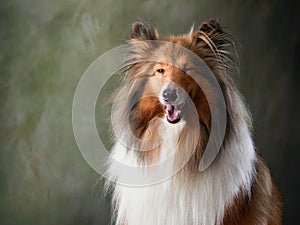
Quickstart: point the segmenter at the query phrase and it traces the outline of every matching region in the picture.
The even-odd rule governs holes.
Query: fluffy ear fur
[[[212,19],[210,20],[209,20],[202,22],[199,28],[199,31],[204,31],[202,32],[208,33],[213,31],[221,33],[223,32],[220,25],[216,19]]]
[[[226,44],[231,43],[228,33],[224,32],[222,28],[216,19],[214,19],[203,22],[198,29],[199,30],[195,32],[196,44],[201,45],[205,45],[215,51],[221,49]]]
[[[237,64],[236,63],[237,55],[233,54],[235,51],[235,45],[230,34],[229,34],[222,29],[217,20],[213,19],[214,20],[208,20],[202,23],[198,29],[193,34],[194,45],[198,50],[197,54],[202,58],[211,69],[215,72],[219,71],[221,69],[235,68]]]
[[[132,39],[143,40],[155,40],[158,38],[158,34],[156,30],[150,25],[146,23],[140,22],[134,22],[132,25],[131,33],[131,37]]]

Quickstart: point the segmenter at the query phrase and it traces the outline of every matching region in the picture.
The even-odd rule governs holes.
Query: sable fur
[[[230,77],[233,64],[233,57],[227,47],[232,45],[231,37],[220,26],[216,20],[210,20],[201,24],[198,30],[192,30],[188,35],[160,38],[157,31],[148,24],[138,22],[133,24],[131,38],[128,43],[140,43],[140,48],[131,50],[131,59],[138,57],[142,58],[144,53],[162,54],[146,44],[145,40],[161,40],[175,43],[189,49],[200,57],[209,67],[213,72],[221,88],[226,104],[227,121],[225,137],[220,152],[211,166],[203,172],[198,171],[199,163],[210,134],[211,117],[208,102],[201,88],[181,70],[162,63],[146,62],[134,63],[127,68],[124,86],[119,91],[120,95],[127,96],[126,100],[118,103],[113,119],[121,133],[127,129],[125,123],[127,112],[129,115],[130,127],[135,137],[152,141],[147,144],[137,147],[134,138],[122,134],[129,148],[123,146],[116,138],[112,153],[112,158],[137,166],[144,165],[150,165],[164,159],[174,151],[179,151],[179,158],[175,159],[174,165],[184,159],[189,152],[194,152],[192,157],[182,170],[165,182],[147,187],[137,188],[107,183],[113,190],[113,199],[115,220],[117,225],[173,225],[177,224],[206,225],[281,225],[281,206],[280,195],[268,169],[261,158],[256,153],[252,142],[251,131],[252,125],[249,113],[241,96]],[[170,124],[164,119],[165,115],[164,107],[157,96],[142,98],[131,108],[129,103],[135,99],[139,99],[146,91],[158,87],[147,80],[133,93],[131,87],[136,79],[149,76],[164,76],[178,84],[188,93],[197,109],[197,119],[191,116],[185,118],[192,118],[177,124]],[[122,173],[111,159],[107,173],[111,180],[117,182]],[[148,148],[153,150],[144,152],[131,151],[130,147]],[[194,123],[199,123],[200,133],[192,127]],[[191,149],[191,143],[198,140],[196,149]],[[164,73],[158,73],[156,68],[164,68]],[[152,149],[151,144],[160,142],[161,144]]]

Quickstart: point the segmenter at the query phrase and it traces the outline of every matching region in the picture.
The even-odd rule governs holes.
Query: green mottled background
[[[104,197],[99,176],[86,163],[81,156],[75,142],[72,130],[71,115],[72,100],[77,83],[88,65],[97,57],[113,47],[118,46],[128,37],[130,24],[137,19],[143,19],[155,25],[162,34],[178,34],[187,32],[193,23],[198,25],[205,19],[218,17],[241,45],[240,58],[241,75],[235,78],[251,109],[255,123],[254,136],[258,151],[264,156],[283,194],[284,204],[284,224],[299,224],[296,220],[299,213],[299,152],[300,117],[299,96],[300,76],[299,1],[263,0],[246,1],[238,0],[177,0],[171,1],[147,0],[143,1],[133,0],[128,1],[120,0],[63,0],[10,0],[0,2],[0,224],[7,225],[29,224],[58,225],[81,224],[79,225],[109,224],[110,215],[109,196]],[[108,118],[105,114],[97,116],[100,130],[107,124]]]

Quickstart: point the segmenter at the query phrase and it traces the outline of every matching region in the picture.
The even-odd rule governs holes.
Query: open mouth
[[[175,105],[170,104],[166,104],[165,106],[166,114],[166,118],[168,122],[173,124],[177,123],[181,120],[180,113],[181,115],[181,110],[178,110]]]

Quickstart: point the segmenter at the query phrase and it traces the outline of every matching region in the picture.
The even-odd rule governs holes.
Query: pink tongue
[[[168,120],[172,122],[173,121],[175,121],[179,119],[180,117],[180,111],[176,109],[173,105],[168,105],[170,104],[166,105],[166,109],[167,115]]]

